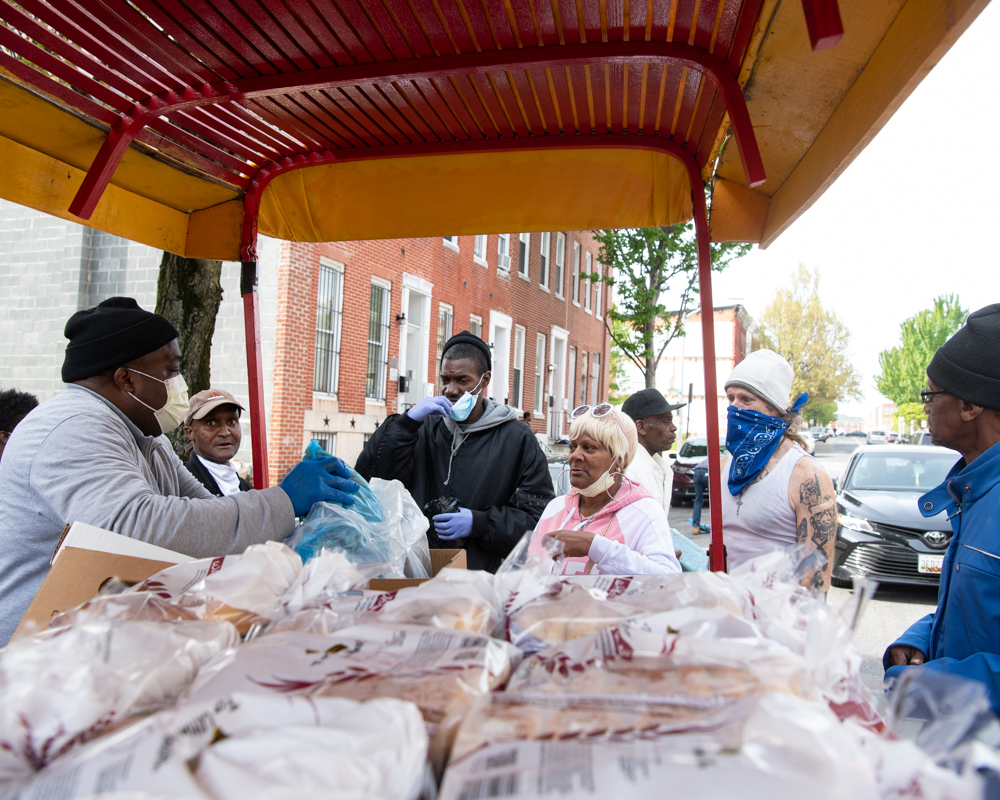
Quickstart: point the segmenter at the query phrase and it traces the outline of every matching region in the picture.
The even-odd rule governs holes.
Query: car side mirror
[[[678,452],[669,452],[668,457],[672,459],[676,459],[678,454],[676,453]]]

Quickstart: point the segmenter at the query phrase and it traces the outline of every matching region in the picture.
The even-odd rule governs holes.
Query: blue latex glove
[[[452,408],[452,404],[445,396],[436,396],[424,398],[407,410],[406,415],[415,421],[421,421],[432,415],[448,416]]]
[[[435,530],[440,539],[446,541],[453,541],[466,538],[471,534],[473,519],[472,511],[466,508],[460,508],[458,512],[435,515],[433,519]]]
[[[307,514],[316,502],[333,502],[347,506],[355,503],[351,493],[359,491],[359,484],[349,479],[350,473],[349,468],[341,459],[331,456],[329,457],[299,462],[286,476],[279,485],[288,495],[293,505],[295,516],[301,516]]]

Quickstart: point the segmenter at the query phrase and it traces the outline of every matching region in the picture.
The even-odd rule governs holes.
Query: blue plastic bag
[[[348,467],[351,479],[360,485],[360,490],[353,495],[354,503],[349,508],[359,514],[368,522],[376,523],[384,521],[384,516],[378,502],[367,481],[352,468]],[[324,450],[316,440],[312,440],[304,451],[302,461],[311,460],[332,456]]]
[[[708,571],[708,557],[704,548],[671,527],[671,533],[674,549],[681,551],[679,562],[684,572]]]

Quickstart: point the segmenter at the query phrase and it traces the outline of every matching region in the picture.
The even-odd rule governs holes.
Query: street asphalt
[[[862,675],[866,685],[880,693],[883,674],[881,659],[885,649],[910,625],[936,608],[937,587],[888,586],[879,588],[856,628],[856,640],[863,654]],[[853,437],[839,437],[824,443],[817,443],[815,457],[834,480],[840,476],[854,451],[865,440]],[[685,535],[690,536],[691,503],[671,507],[669,518],[671,526]],[[841,608],[849,599],[854,590],[831,588],[828,598],[831,604]],[[710,533],[691,538],[708,548]],[[702,515],[702,523],[710,524],[707,503]]]

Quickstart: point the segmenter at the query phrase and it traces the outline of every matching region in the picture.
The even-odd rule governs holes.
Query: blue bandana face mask
[[[731,495],[736,496],[761,473],[779,445],[783,436],[789,425],[782,418],[767,415],[760,412],[729,406],[727,410],[728,418],[726,448],[733,455],[727,484]],[[807,401],[809,393],[804,393],[793,403],[792,412],[797,412]]]
[[[471,393],[466,391],[460,399],[453,404],[449,417],[458,422],[464,422],[470,414],[479,398],[479,394]],[[482,382],[482,376],[473,391],[476,392]]]

